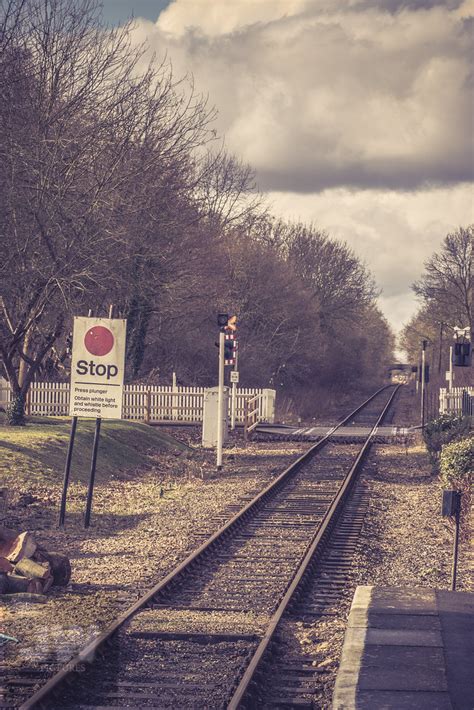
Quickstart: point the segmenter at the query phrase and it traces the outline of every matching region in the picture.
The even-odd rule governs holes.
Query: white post
[[[217,470],[222,470],[222,449],[223,443],[222,439],[223,429],[223,418],[224,382],[224,332],[219,332],[219,363],[218,384],[217,431]]]
[[[274,423],[275,419],[275,410],[276,390],[266,388],[262,390],[263,398],[263,414],[266,421],[270,423]]]
[[[177,406],[178,399],[177,394],[177,383],[176,372],[173,371],[172,376],[172,386],[171,407],[172,405],[171,414],[171,419],[175,421],[178,417],[177,409],[176,411],[175,407]]]
[[[232,381],[231,405],[231,430],[233,431],[235,428],[236,410],[237,388],[237,383]],[[238,371],[238,350],[236,350],[235,353],[234,371]]]

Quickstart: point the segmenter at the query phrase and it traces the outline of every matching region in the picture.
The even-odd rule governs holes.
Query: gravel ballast
[[[133,472],[95,488],[91,528],[84,530],[82,520],[86,490],[84,485],[73,484],[70,488],[65,529],[59,530],[55,526],[60,489],[57,485],[31,484],[27,491],[17,490],[17,504],[11,507],[9,522],[10,526],[31,530],[42,547],[63,552],[71,558],[72,580],[67,589],[53,587],[41,603],[26,603],[13,596],[4,596],[0,603],[0,631],[19,640],[0,647],[4,664],[20,667],[49,658],[53,663],[62,664],[137,599],[155,582],[162,578],[296,458],[309,447],[304,443],[236,444],[225,452],[223,472],[215,473],[215,453],[197,450],[190,459],[162,454],[157,456],[156,469],[145,472]],[[192,432],[173,432],[192,441]]]
[[[11,525],[31,529],[44,547],[69,554],[73,567],[72,583],[67,590],[54,588],[42,604],[15,603],[13,599],[0,607],[0,631],[17,638],[18,644],[10,643],[2,647],[3,663],[19,668],[42,660],[47,656],[58,664],[63,663],[91,637],[98,633],[155,581],[162,577],[308,447],[308,443],[256,442],[245,447],[236,439],[235,447],[226,451],[223,474],[214,475],[214,453],[199,452],[191,459],[166,455],[157,458],[155,471],[131,473],[97,488],[94,499],[92,528],[83,531],[81,514],[85,497],[85,487],[77,484],[71,486],[70,509],[65,530],[59,532],[53,525],[60,491],[58,486],[36,484],[20,494],[17,505],[12,510]],[[370,492],[370,505],[362,532],[353,585],[366,584],[450,588],[452,530],[440,514],[441,489],[432,474],[422,444],[375,445],[365,467],[362,479]],[[303,623],[291,628],[292,644],[298,644],[322,671],[320,689],[313,698],[314,708],[329,709],[352,591],[337,606],[338,615],[321,623]],[[459,589],[471,589],[463,556],[460,558]],[[261,630],[264,618],[245,618],[245,630]],[[21,495],[28,492],[35,500],[27,505],[21,504]],[[174,624],[157,615],[157,626]],[[235,618],[236,628],[241,626],[243,619]],[[213,621],[220,630],[220,619]]]
[[[421,443],[412,442],[406,446],[397,444],[374,446],[364,468],[360,483],[368,490],[370,503],[361,534],[350,583],[338,602],[331,607],[332,616],[315,620],[287,620],[282,625],[281,636],[288,648],[287,654],[300,655],[321,672],[318,676],[318,688],[308,698],[317,710],[329,710],[343,643],[347,618],[356,585],[430,587],[450,590],[453,534],[450,522],[441,517],[441,489],[436,477],[432,475],[427,455]],[[467,547],[461,551],[457,589],[473,592],[472,571],[468,567]]]

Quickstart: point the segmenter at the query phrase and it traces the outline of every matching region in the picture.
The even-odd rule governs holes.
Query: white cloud
[[[342,186],[413,189],[425,184],[452,184],[472,176],[472,89],[471,38],[465,17],[469,4],[447,3],[393,1],[389,3],[311,0],[235,0],[219,3],[202,0],[175,0],[159,17],[150,41],[161,51],[166,47],[178,73],[192,70],[197,86],[203,89],[219,109],[218,127],[226,137],[228,147],[256,169],[263,190],[319,191],[329,187]],[[394,13],[382,8],[390,4],[402,8]]]
[[[461,185],[454,188],[444,188],[415,192],[350,191],[345,189],[328,190],[316,195],[304,195],[292,193],[270,193],[273,213],[293,221],[314,222],[315,226],[328,232],[332,236],[346,242],[369,267],[382,289],[380,306],[394,328],[398,329],[407,322],[416,309],[416,299],[410,288],[411,284],[421,276],[424,262],[440,247],[445,236],[459,227],[474,223],[473,191],[469,185]]]
[[[438,248],[447,232],[474,221],[471,181],[473,164],[473,79],[471,33],[474,22],[474,0],[240,0],[174,0],[155,24],[139,22],[136,31],[137,42],[146,38],[159,57],[168,52],[176,77],[192,72],[197,90],[207,95],[219,112],[217,128],[226,138],[227,149],[256,169],[258,185],[272,197],[274,213],[308,221],[347,241],[371,268],[383,290],[380,303],[391,323],[398,328],[417,308],[408,286],[423,272],[423,262]]]
[[[214,2],[210,0],[174,0],[160,16],[158,22],[160,29],[171,34],[181,36],[192,28],[197,28],[207,35],[212,36],[226,34],[255,23],[272,21],[287,16],[299,13],[308,5],[307,0],[226,0],[226,2]]]

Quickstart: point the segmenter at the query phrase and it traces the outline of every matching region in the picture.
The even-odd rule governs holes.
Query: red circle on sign
[[[111,351],[114,345],[114,337],[111,331],[107,328],[103,326],[97,325],[89,329],[84,336],[84,344],[89,353],[96,356],[105,356]]]

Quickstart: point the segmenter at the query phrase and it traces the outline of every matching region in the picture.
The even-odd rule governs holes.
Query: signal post
[[[222,469],[223,423],[225,418],[223,409],[224,395],[224,380],[225,366],[236,365],[236,359],[237,341],[235,337],[235,333],[237,329],[237,316],[220,313],[217,317],[217,322],[220,329],[219,336],[219,359],[218,382],[217,425],[216,460],[217,471]],[[233,420],[235,426],[235,393],[233,384],[233,393],[232,404]]]
[[[218,376],[218,395],[217,418],[217,443],[216,448],[217,458],[216,462],[217,470],[221,470],[222,466],[222,458],[223,434],[222,430],[223,420],[224,380],[224,333],[222,330],[219,334],[219,353]]]

